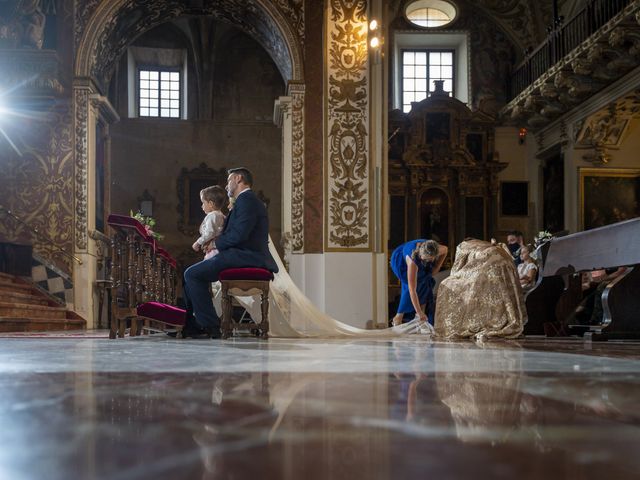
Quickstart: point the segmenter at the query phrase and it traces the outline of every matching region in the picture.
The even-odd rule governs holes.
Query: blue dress
[[[433,288],[435,281],[432,276],[433,262],[428,262],[424,263],[418,258],[412,257],[417,244],[427,241],[423,239],[417,239],[398,246],[393,252],[391,256],[390,265],[392,270],[401,283],[401,296],[397,313],[415,313],[410,296],[407,275],[407,264],[405,259],[408,255],[418,267],[416,291],[421,305],[426,305],[426,312],[429,323],[433,324],[435,311],[433,297]]]

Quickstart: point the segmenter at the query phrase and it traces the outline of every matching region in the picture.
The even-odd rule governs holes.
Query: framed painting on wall
[[[484,147],[485,145],[484,138],[484,134],[480,133],[468,133],[466,137],[466,147],[470,154],[472,155],[476,162],[481,163],[484,161],[485,157]]]
[[[418,238],[431,239],[444,244],[450,244],[449,213],[450,202],[447,193],[443,190],[439,188],[430,188],[419,194],[418,216],[420,223],[418,227]]]
[[[439,142],[448,142],[451,138],[451,115],[447,112],[431,112],[426,115],[425,122],[426,131],[425,132],[425,143],[430,145]]]
[[[579,220],[581,229],[587,230],[634,218],[640,216],[640,169],[581,168],[579,168],[579,187],[580,207]]]
[[[528,190],[529,184],[525,181],[505,181],[501,183],[500,195],[501,205],[501,216],[528,216],[528,212],[529,194]]]

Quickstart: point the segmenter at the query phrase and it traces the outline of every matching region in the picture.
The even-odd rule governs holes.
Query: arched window
[[[393,108],[400,108],[405,112],[410,112],[413,103],[421,101],[430,96],[435,89],[435,80],[442,80],[444,90],[449,95],[465,103],[469,103],[469,77],[468,68],[469,32],[453,30],[448,27],[457,17],[459,11],[453,2],[442,0],[417,0],[408,3],[404,10],[406,18],[418,28],[406,29],[394,33],[394,50],[393,54],[394,84]]]
[[[418,26],[428,28],[435,28],[444,26],[452,22],[456,17],[457,11],[454,5],[444,0],[419,0],[409,4],[405,10],[406,17],[412,23]]]

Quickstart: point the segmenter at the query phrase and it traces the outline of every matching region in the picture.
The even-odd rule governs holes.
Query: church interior
[[[638,478],[640,384],[640,93],[640,0],[43,0],[0,0],[0,424],[0,479],[206,479],[469,478]],[[452,340],[422,334],[387,334],[405,287],[390,266],[392,251],[415,239],[435,240],[448,248],[440,273],[434,274],[435,294],[457,267],[456,248],[471,238],[505,245],[515,261],[536,265],[531,284],[517,287],[523,306],[521,334],[507,338],[476,336]],[[271,249],[289,283],[243,277],[221,281],[222,339],[179,339],[184,320],[183,270],[203,259],[192,247],[203,218],[201,189],[227,185],[228,169],[246,166],[254,175],[253,191],[267,208]],[[332,334],[304,329],[317,317],[342,326]],[[239,296],[259,294],[253,311]]]

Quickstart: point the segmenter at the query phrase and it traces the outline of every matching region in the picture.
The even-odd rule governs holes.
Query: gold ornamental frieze
[[[10,150],[0,152],[4,156],[0,166],[0,204],[13,213],[19,221],[5,215],[1,217],[0,228],[0,238],[10,242],[30,244],[39,255],[69,275],[73,269],[68,257],[61,255],[61,251],[70,253],[73,247],[73,157],[71,128],[72,124],[70,105],[60,102],[58,107],[51,109],[40,122],[30,122],[16,119],[24,133],[15,138],[19,146],[19,152]]]
[[[290,86],[290,94],[292,98],[292,183],[292,203],[291,207],[292,223],[292,230],[291,247],[293,252],[302,252],[304,247],[304,95],[305,89],[304,84],[298,83],[292,83]]]
[[[86,88],[74,88],[74,107],[75,155],[75,206],[74,210],[75,222],[75,245],[77,250],[85,250],[87,247],[88,213],[88,193],[87,189],[88,155],[87,137],[88,127],[88,101],[90,90]]]

